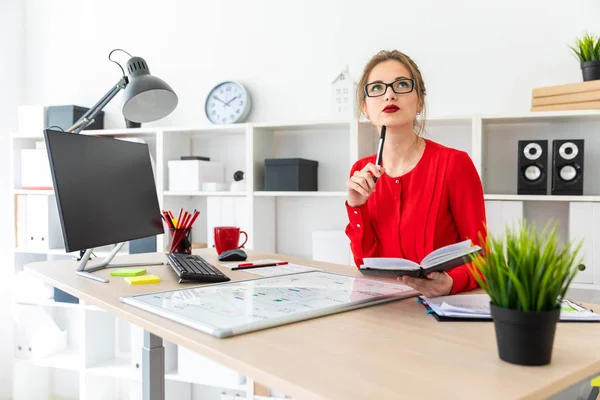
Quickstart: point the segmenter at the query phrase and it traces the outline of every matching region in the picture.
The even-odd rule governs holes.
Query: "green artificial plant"
[[[575,42],[575,46],[569,46],[572,50],[578,57],[581,63],[589,61],[596,61],[600,60],[600,40],[597,36],[586,33],[581,38],[577,38]]]
[[[498,307],[513,309],[530,312],[548,311],[558,308],[576,274],[581,267],[578,257],[582,242],[575,246],[571,241],[561,247],[556,235],[557,224],[550,229],[549,222],[540,234],[536,229],[535,224],[528,224],[523,220],[519,227],[513,231],[507,226],[504,237],[498,238],[488,234],[487,238],[480,241],[484,243],[484,253],[471,256],[475,279],[491,298],[491,303]]]

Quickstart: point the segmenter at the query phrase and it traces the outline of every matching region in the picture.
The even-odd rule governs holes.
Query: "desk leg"
[[[144,343],[142,353],[142,386],[143,400],[165,400],[165,367],[163,342],[162,338],[144,330]]]

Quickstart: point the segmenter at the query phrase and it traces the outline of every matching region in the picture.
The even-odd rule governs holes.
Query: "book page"
[[[400,258],[373,257],[374,258],[363,258],[363,266],[381,269],[398,270],[416,270],[420,268],[419,264],[412,261]]]
[[[473,247],[469,246],[468,248],[464,249],[460,249],[453,252],[446,253],[433,258],[428,259],[422,263],[422,267],[425,269],[436,266],[461,257],[467,257],[467,264],[469,261],[469,254],[476,253],[481,249],[477,246]]]
[[[422,266],[437,258],[451,253],[455,253],[468,250],[471,246],[471,240],[466,240],[461,242],[439,248],[428,254],[421,262]]]

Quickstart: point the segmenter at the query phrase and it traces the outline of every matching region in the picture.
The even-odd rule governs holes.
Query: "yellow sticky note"
[[[160,278],[152,274],[148,274],[150,275],[136,276],[129,277],[123,278],[130,284],[143,284],[154,283],[158,283],[160,282]]]
[[[599,376],[592,379],[591,384],[592,387],[600,387],[600,376]]]

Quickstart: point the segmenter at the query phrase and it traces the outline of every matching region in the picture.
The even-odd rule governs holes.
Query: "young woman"
[[[360,111],[374,124],[379,132],[382,126],[386,125],[386,137],[382,155],[382,165],[379,170],[375,165],[376,154],[355,162],[347,182],[348,195],[346,205],[349,221],[346,230],[357,266],[367,257],[399,257],[418,262],[435,249],[467,239],[481,246],[480,234],[486,239],[484,202],[481,180],[468,154],[422,137],[423,126],[416,118],[425,111],[425,86],[419,69],[409,57],[398,51],[381,51],[367,63],[359,84],[357,96]],[[471,290],[478,286],[467,265],[444,272],[432,272],[425,278],[402,277],[401,281],[427,296],[439,296]]]

